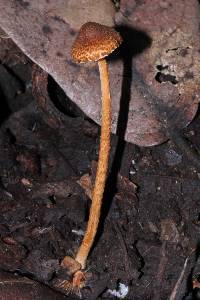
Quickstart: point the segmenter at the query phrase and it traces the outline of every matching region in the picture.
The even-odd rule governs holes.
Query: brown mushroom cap
[[[79,33],[72,47],[71,55],[73,60],[78,63],[84,63],[92,61],[97,61],[107,56],[115,50],[121,43],[122,39],[119,33],[110,27],[93,22],[88,22],[83,25],[80,29]]]

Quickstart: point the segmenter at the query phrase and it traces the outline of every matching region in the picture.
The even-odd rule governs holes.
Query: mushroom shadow
[[[133,69],[132,68],[132,61],[134,57],[140,54],[147,48],[149,48],[152,42],[151,38],[144,32],[125,26],[121,26],[116,28],[120,33],[123,39],[123,43],[122,44],[118,51],[116,58],[120,58],[123,62],[123,74],[122,89],[121,87],[122,92],[120,100],[120,107],[117,124],[117,128],[116,133],[120,140],[124,140],[128,119],[129,106],[131,97],[131,89]]]
[[[123,77],[121,90],[120,107],[118,117],[116,133],[118,137],[117,143],[114,156],[111,167],[110,173],[107,180],[106,187],[104,195],[104,199],[109,199],[109,201],[104,201],[103,204],[101,217],[99,229],[98,238],[99,238],[103,230],[103,224],[111,206],[113,198],[117,190],[117,178],[119,173],[124,152],[126,143],[124,139],[126,131],[128,119],[129,108],[131,97],[131,89],[133,72],[132,67],[132,61],[134,57],[142,53],[145,49],[149,48],[152,42],[151,38],[144,32],[135,29],[131,27],[125,26],[120,26],[116,28],[123,38],[123,42],[119,49],[114,52],[110,57],[109,55],[108,61],[119,60],[120,58],[123,62]]]

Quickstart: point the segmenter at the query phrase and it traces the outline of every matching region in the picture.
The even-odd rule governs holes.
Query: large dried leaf
[[[169,0],[164,1],[152,0],[150,5],[148,0],[137,1],[122,0],[120,10],[116,15],[115,20],[125,41],[119,53],[113,55],[109,63],[111,82],[113,115],[112,122],[112,131],[116,132],[130,142],[145,146],[158,144],[166,140],[173,129],[185,127],[193,118],[196,112],[199,100],[199,71],[200,67],[199,38],[199,2],[195,0],[188,1],[184,0],[173,1]],[[99,77],[96,65],[78,66],[71,62],[70,49],[76,34],[77,24],[73,25],[74,19],[70,21],[69,12],[76,1],[65,0],[54,1],[34,0],[0,0],[0,25],[26,54],[46,71],[50,73],[70,98],[90,117],[98,123],[101,123],[101,101]],[[109,5],[108,0],[101,4]]]
[[[67,298],[60,294],[55,292],[46,286],[41,284],[38,282],[29,279],[29,278],[17,276],[17,275],[1,272],[0,275],[0,299],[8,300],[12,300],[16,299],[21,300],[41,300],[45,299],[54,300],[63,300]],[[70,297],[69,300],[71,299],[75,299],[76,298]]]

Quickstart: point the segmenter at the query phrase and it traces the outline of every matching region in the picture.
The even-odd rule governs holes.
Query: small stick
[[[172,292],[170,296],[169,300],[175,300],[180,287],[183,279],[184,277],[185,272],[187,267],[189,257],[187,257],[184,263],[184,265],[180,275],[177,282],[176,283]]]

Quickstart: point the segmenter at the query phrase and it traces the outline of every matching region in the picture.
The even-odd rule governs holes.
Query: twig
[[[183,268],[179,277],[170,296],[169,300],[175,300],[179,298],[176,298],[177,295],[179,291],[182,281],[184,277],[185,272],[187,267],[189,257],[187,257],[183,266]]]
[[[34,282],[29,281],[25,280],[23,281],[21,280],[3,280],[5,281],[0,281],[0,285],[11,284],[28,284],[32,285],[36,283]]]
[[[37,103],[40,112],[42,112],[44,121],[51,127],[54,128],[59,128],[64,124],[62,124],[65,120],[65,118],[63,114],[56,108],[50,99],[47,88],[48,84],[48,74],[36,65],[34,65],[32,74],[33,94]]]

